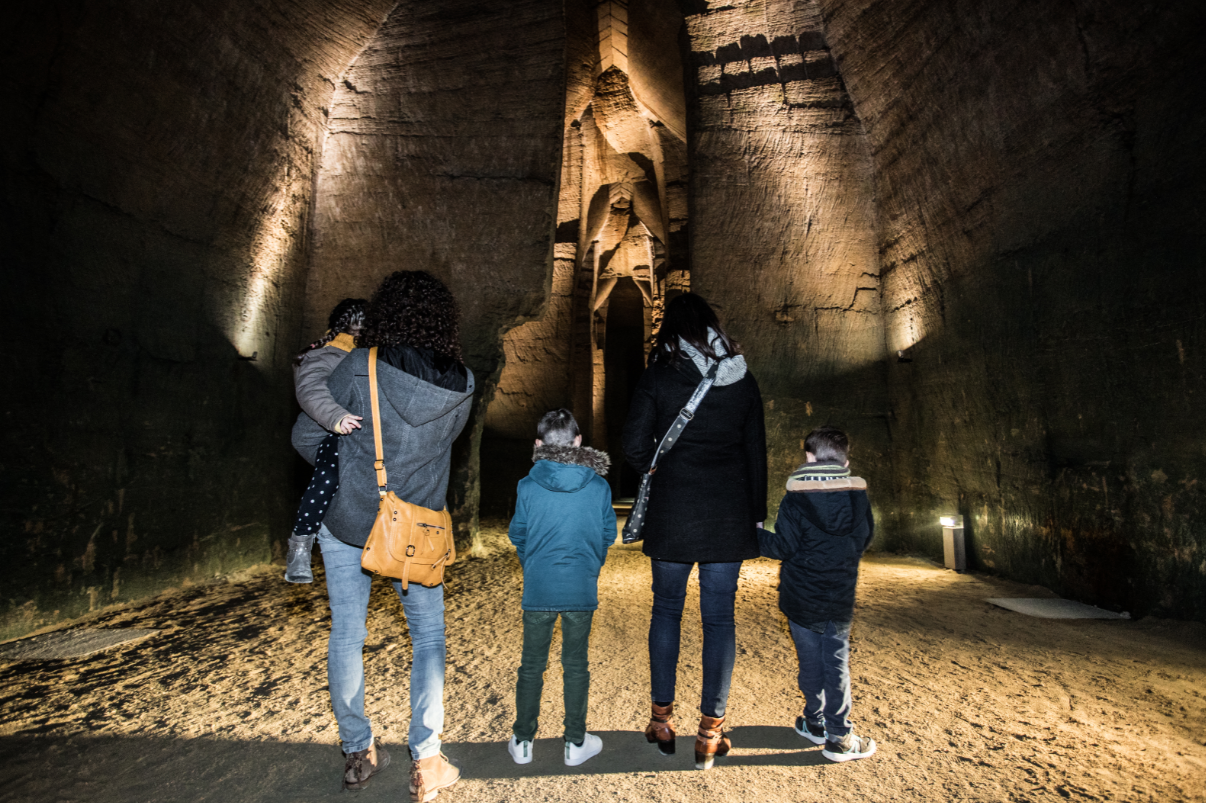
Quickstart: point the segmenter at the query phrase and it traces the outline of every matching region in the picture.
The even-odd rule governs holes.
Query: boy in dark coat
[[[824,744],[823,756],[834,761],[847,761],[872,755],[876,749],[875,741],[855,735],[849,717],[852,705],[849,675],[849,641],[860,558],[872,540],[874,524],[863,478],[849,476],[848,437],[838,428],[825,426],[810,432],[805,441],[807,462],[790,475],[773,531],[759,530],[761,555],[782,561],[779,588],[780,608],[787,617],[799,660],[798,686],[805,697],[804,715],[796,719],[795,731],[815,744]]]
[[[616,522],[609,483],[604,479],[610,463],[608,455],[582,445],[576,420],[567,409],[548,412],[539,423],[531,473],[519,483],[515,513],[508,531],[524,571],[523,613],[524,641],[516,692],[517,716],[508,748],[516,764],[530,763],[536,733],[544,675],[555,622],[561,617],[565,718],[565,765],[578,766],[601,751],[602,739],[586,732],[589,685],[588,643],[593,615],[598,606],[597,581],[609,547],[616,539]]]

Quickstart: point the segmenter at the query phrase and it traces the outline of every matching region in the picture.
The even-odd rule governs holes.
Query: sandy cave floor
[[[517,767],[506,754],[520,646],[520,569],[499,528],[487,530],[488,556],[463,560],[449,572],[447,595],[448,655],[445,752],[463,768],[463,780],[439,801],[725,801],[1054,800],[1163,801],[1206,800],[1206,625],[1151,619],[1130,622],[1034,620],[984,603],[991,596],[1050,596],[1047,591],[982,576],[954,574],[913,558],[871,555],[864,561],[852,645],[856,729],[880,743],[876,757],[834,765],[790,729],[801,703],[794,685],[795,659],[785,621],[775,606],[776,563],[759,559],[744,566],[737,605],[738,653],[729,709],[734,752],[708,773],[693,770],[691,735],[680,736],[677,756],[663,757],[642,738],[648,702],[645,641],[651,600],[649,563],[635,547],[615,547],[604,570],[592,639],[591,731],[602,736],[605,752],[578,769],[561,763],[560,670],[554,653],[546,679],[544,714],[532,764]],[[341,755],[325,689],[328,616],[320,571],[314,586],[289,586],[276,566],[256,569],[221,583],[166,593],[143,604],[90,617],[86,626],[160,628],[158,636],[85,658],[0,665],[0,801],[310,801],[340,796]],[[375,587],[366,652],[368,710],[396,762],[356,797],[361,801],[406,799],[407,639],[398,602],[383,580]],[[679,679],[680,733],[692,734],[700,676],[697,584],[691,582]]]

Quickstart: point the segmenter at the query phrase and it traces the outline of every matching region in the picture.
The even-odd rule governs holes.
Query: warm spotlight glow
[[[927,332],[918,304],[908,303],[902,308],[890,309],[886,317],[886,321],[889,353],[896,352],[908,361],[912,361],[912,351],[925,337]]]
[[[944,527],[963,527],[962,515],[948,515],[940,517],[940,524]]]
[[[295,205],[290,200],[296,197],[287,165],[279,180],[274,197],[270,200],[250,249],[248,270],[238,309],[238,319],[232,322],[231,340],[240,358],[254,362],[262,370],[269,370],[276,337],[277,322],[281,301],[281,277],[294,252],[296,245],[295,230],[297,226]]]

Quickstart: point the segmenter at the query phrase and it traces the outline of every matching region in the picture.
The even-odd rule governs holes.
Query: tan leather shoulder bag
[[[388,490],[383,452],[377,381],[377,347],[372,347],[369,354],[369,376],[376,456],[375,467],[380,497],[378,514],[362,553],[362,567],[371,572],[400,580],[404,591],[412,581],[426,587],[434,587],[443,583],[444,569],[455,561],[455,548],[450,516],[447,509],[437,511],[404,501]]]

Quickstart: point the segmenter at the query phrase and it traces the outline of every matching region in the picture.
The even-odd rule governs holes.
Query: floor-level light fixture
[[[943,529],[944,564],[947,568],[961,573],[966,571],[967,567],[963,517],[959,515],[945,515],[939,518]]]

